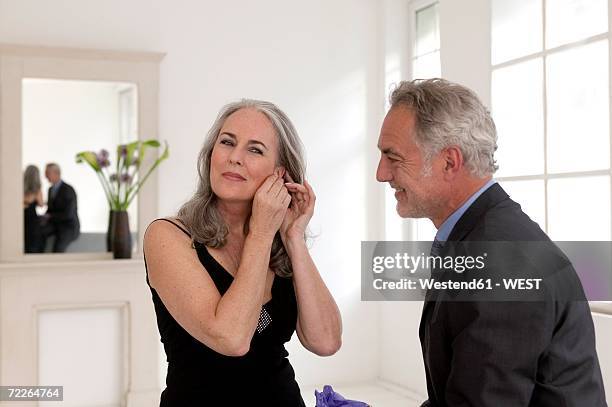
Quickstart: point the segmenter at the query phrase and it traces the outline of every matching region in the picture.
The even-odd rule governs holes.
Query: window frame
[[[437,50],[421,55],[416,55],[417,41],[417,13],[421,11],[437,4],[438,6],[438,22],[439,20],[439,14],[440,0],[412,0],[409,4],[409,14],[411,22],[410,37],[410,76],[413,80],[418,78],[414,78],[414,65],[416,60],[430,54],[437,52],[441,55],[441,45],[439,42]],[[440,68],[440,73],[442,68],[441,57],[439,62]],[[439,32],[437,36],[441,36]]]
[[[494,64],[491,58],[489,80],[492,88],[493,73],[497,70],[505,68],[541,58],[542,62],[542,88],[543,139],[543,148],[544,160],[543,173],[526,175],[507,175],[494,178],[501,183],[515,181],[544,181],[544,225],[540,226],[548,233],[550,224],[549,217],[549,181],[554,179],[575,178],[584,178],[604,175],[609,177],[611,212],[612,210],[612,111],[609,115],[609,148],[610,160],[609,167],[605,169],[582,171],[575,171],[559,173],[549,173],[548,168],[548,102],[547,95],[548,91],[547,62],[549,56],[572,50],[604,40],[608,40],[608,111],[612,106],[610,102],[612,81],[612,59],[610,31],[610,5],[608,0],[608,28],[607,32],[595,35],[548,49],[547,50],[546,25],[547,0],[540,0],[542,11],[542,24],[541,31],[542,47],[540,51]],[[493,22],[493,11],[491,8],[490,17],[492,28]],[[612,215],[609,227],[612,234]],[[492,110],[495,108],[491,99]]]

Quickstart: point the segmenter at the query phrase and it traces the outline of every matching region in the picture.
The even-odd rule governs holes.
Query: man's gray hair
[[[46,164],[46,169],[53,171],[54,171],[59,175],[61,175],[61,170],[60,166],[56,163],[51,162]]]
[[[411,109],[415,115],[415,142],[423,152],[426,168],[428,168],[431,158],[443,149],[450,146],[457,146],[462,152],[465,164],[472,175],[481,178],[494,173],[498,167],[495,162],[494,153],[497,148],[497,134],[495,125],[488,110],[481,102],[475,93],[466,87],[442,79],[437,78],[425,80],[401,81],[390,94],[391,108],[398,106],[405,106]]]

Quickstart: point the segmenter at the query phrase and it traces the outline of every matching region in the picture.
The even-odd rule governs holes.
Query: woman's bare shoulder
[[[151,286],[157,289],[162,284],[167,284],[166,278],[173,275],[181,274],[183,269],[191,269],[202,268],[198,260],[197,254],[193,249],[190,236],[180,229],[178,225],[182,228],[183,224],[171,218],[165,218],[169,220],[172,219],[173,224],[160,218],[150,223],[145,232],[143,247],[144,256],[147,260],[148,270]]]
[[[145,242],[162,239],[163,240],[170,238],[174,239],[178,237],[183,237],[179,240],[190,240],[191,238],[188,229],[178,218],[169,216],[156,219],[149,224],[146,229],[144,238]]]

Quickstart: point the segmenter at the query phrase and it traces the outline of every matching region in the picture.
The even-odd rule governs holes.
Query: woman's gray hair
[[[488,110],[480,101],[476,94],[468,88],[442,79],[437,78],[425,80],[402,81],[390,94],[390,100],[391,108],[400,105],[411,108],[415,115],[415,142],[424,153],[425,168],[430,168],[431,158],[443,149],[452,145],[459,147],[463,155],[465,164],[472,175],[481,178],[494,173],[498,167],[493,156],[497,148],[497,134],[495,125]]]
[[[36,194],[40,191],[41,187],[41,182],[40,173],[38,167],[34,165],[28,165],[24,172],[24,194]]]
[[[192,198],[183,205],[178,212],[177,217],[188,229],[192,236],[192,241],[214,248],[224,247],[228,233],[227,225],[216,207],[217,198],[212,190],[210,180],[210,165],[212,152],[221,129],[229,116],[241,109],[252,108],[264,114],[270,121],[276,132],[279,141],[277,165],[284,167],[286,171],[296,183],[303,183],[305,176],[305,163],[302,144],[295,128],[285,113],[275,105],[269,102],[249,99],[243,99],[237,102],[231,103],[222,108],[208,133],[198,157],[198,170],[199,180],[196,192]],[[270,268],[278,275],[282,277],[292,277],[291,263],[278,232],[273,241],[270,259]],[[247,233],[249,221],[244,225]]]

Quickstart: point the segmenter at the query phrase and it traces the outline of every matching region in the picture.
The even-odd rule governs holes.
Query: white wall
[[[306,2],[276,0],[228,2],[185,0],[177,2],[140,0],[130,1],[83,2],[76,0],[61,0],[44,4],[34,0],[0,0],[0,42],[97,48],[150,50],[168,53],[161,66],[160,113],[160,138],[168,140],[171,150],[170,159],[160,167],[160,215],[172,214],[195,189],[197,154],[205,133],[222,105],[241,97],[268,99],[276,103],[287,112],[300,132],[308,153],[309,175],[318,197],[316,214],[311,223],[313,232],[318,235],[311,251],[344,316],[344,346],[333,358],[321,359],[307,353],[294,341],[288,348],[301,384],[367,381],[377,376],[378,344],[378,304],[359,302],[360,243],[378,229],[378,204],[373,162],[366,152],[375,149],[382,102],[379,62],[379,14],[377,1],[367,0],[315,0]]]
[[[490,64],[491,58],[490,47],[490,0],[463,0],[459,2],[451,0],[440,0],[440,44],[442,76],[446,79],[465,85],[476,92],[484,104],[490,107]]]

